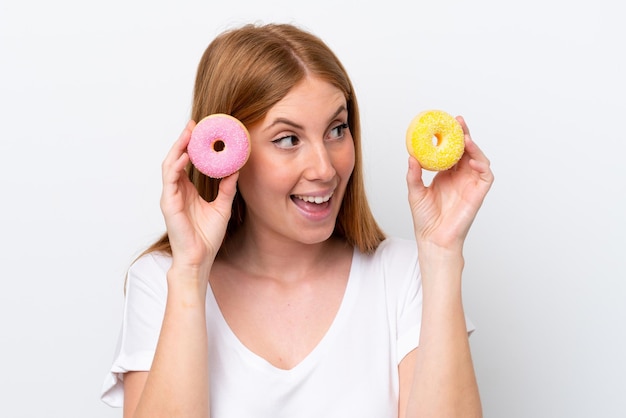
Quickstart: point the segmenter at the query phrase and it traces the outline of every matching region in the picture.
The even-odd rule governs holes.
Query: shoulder
[[[374,253],[365,257],[370,259],[371,262],[378,263],[385,265],[389,264],[393,265],[398,263],[402,265],[417,264],[417,246],[415,242],[411,240],[395,237],[388,237],[378,247]]]
[[[417,246],[414,240],[396,237],[388,237],[381,243],[377,250],[377,251],[385,251],[388,253],[417,253]]]
[[[126,286],[127,290],[134,286],[149,287],[154,289],[158,288],[162,289],[166,287],[166,282],[167,272],[171,265],[172,260],[170,255],[160,252],[151,252],[142,255],[135,260],[128,269]]]
[[[415,242],[407,239],[393,237],[389,237],[381,243],[374,253],[370,254],[365,254],[359,253],[359,263],[361,267],[361,274],[368,276],[376,276],[382,279],[387,286],[399,287],[403,288],[420,277],[419,270],[417,252],[417,246]]]
[[[152,252],[141,255],[130,265],[129,271],[141,271],[150,270],[163,271],[167,272],[171,265],[172,259],[170,255],[162,252]]]

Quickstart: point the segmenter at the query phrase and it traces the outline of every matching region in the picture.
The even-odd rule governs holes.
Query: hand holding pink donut
[[[236,191],[237,174],[226,177],[220,182],[218,196],[213,202],[207,202],[201,197],[194,186],[188,178],[185,168],[190,159],[186,152],[195,123],[190,121],[168,153],[162,164],[162,175],[163,187],[160,204],[165,221],[173,256],[173,262],[172,267],[182,271],[195,272],[200,271],[202,273],[189,276],[207,278],[213,261],[221,245],[230,216],[232,204]]]

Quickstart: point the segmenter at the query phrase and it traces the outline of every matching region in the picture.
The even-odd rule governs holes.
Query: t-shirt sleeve
[[[123,383],[124,373],[131,371],[150,371],[163,319],[167,294],[166,274],[167,270],[167,258],[158,254],[148,254],[139,258],[128,270],[123,317],[122,323],[112,366],[104,381],[101,396],[102,401],[111,406],[118,407],[123,406]]]
[[[410,352],[419,346],[422,316],[422,304],[423,300],[421,275],[417,256],[416,243],[396,240],[390,268],[401,278],[399,282],[400,290],[398,294],[396,325],[397,337],[397,355],[398,363]],[[468,334],[472,333],[476,327],[466,315],[466,323]]]
[[[400,285],[398,295],[396,323],[397,341],[397,354],[398,363],[411,351],[417,347],[419,343],[422,313],[422,296],[421,277],[418,263],[416,247],[416,243],[404,242],[401,241],[397,247],[393,259],[392,265],[396,270],[394,274],[398,275],[401,279],[398,284]]]

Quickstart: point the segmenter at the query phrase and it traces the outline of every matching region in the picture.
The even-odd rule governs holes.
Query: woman
[[[249,127],[252,152],[243,169],[219,182],[203,176],[189,162],[186,149],[194,124],[191,120],[163,162],[163,187],[161,206],[168,232],[129,269],[123,329],[114,365],[104,387],[103,400],[113,405],[124,405],[124,417],[378,417],[481,416],[481,406],[467,338],[468,329],[461,300],[462,246],[471,224],[493,180],[487,159],[471,139],[464,121],[459,118],[465,132],[466,152],[455,168],[438,174],[428,188],[423,185],[419,163],[410,157],[407,178],[410,205],[414,222],[415,242],[385,237],[372,217],[363,190],[358,107],[352,85],[341,63],[320,39],[291,25],[247,26],[224,33],[210,44],[200,62],[195,86],[192,121],[217,112],[231,114]]]

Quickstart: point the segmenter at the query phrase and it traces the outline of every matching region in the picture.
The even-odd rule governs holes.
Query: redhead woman
[[[292,25],[247,25],[221,34],[207,48],[198,67],[191,120],[163,161],[161,207],[167,233],[136,260],[128,271],[123,324],[114,361],[104,385],[102,399],[111,406],[123,406],[124,417],[200,417],[204,418],[283,417],[351,417],[368,418],[481,417],[481,405],[468,340],[471,327],[465,316],[461,295],[464,239],[494,179],[488,160],[471,138],[463,118],[457,117],[465,132],[465,154],[453,169],[438,173],[427,188],[422,181],[422,170],[415,158],[409,158],[407,173],[408,201],[413,218],[415,241],[385,236],[372,216],[364,192],[359,113],[354,89],[341,62],[319,38]],[[252,153],[240,171],[220,180],[208,178],[196,170],[185,151],[196,121],[215,113],[228,113],[243,122],[250,134]]]

